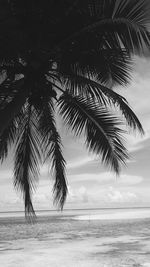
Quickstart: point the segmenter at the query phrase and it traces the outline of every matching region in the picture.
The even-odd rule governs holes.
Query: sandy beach
[[[105,213],[105,220],[103,219],[104,214],[90,215],[91,219],[90,221],[88,215],[83,215],[71,217],[67,216],[57,217],[59,216],[48,216],[44,218],[40,218],[36,224],[28,224],[16,221],[10,223],[8,219],[4,223],[4,220],[0,221],[0,258],[1,266],[6,267],[75,267],[123,267],[127,266],[138,267],[150,267],[150,219],[148,219],[148,211],[141,210],[142,213],[138,212],[140,218],[132,219],[129,219],[131,211],[125,211],[123,218],[121,219],[122,212],[118,211],[118,213],[115,211],[111,213],[112,218],[109,221]],[[141,219],[142,214],[144,219]],[[100,219],[95,219],[99,217]]]
[[[40,242],[34,239],[14,241],[10,243],[1,243],[1,248],[5,245],[5,249],[1,251],[0,260],[3,266],[23,267],[32,266],[46,267],[53,266],[53,267],[60,266],[64,267],[75,266],[86,266],[90,267],[95,266],[117,266],[143,266],[147,267],[150,266],[150,260],[146,255],[143,261],[143,256],[150,253],[150,240],[146,240],[138,237],[122,236],[115,238],[103,238],[100,240],[93,238],[88,238],[88,240],[72,240],[62,241],[62,236],[56,236],[56,241],[46,238],[44,240],[40,240]],[[139,254],[139,247],[138,243],[140,243],[141,248],[141,252]],[[121,250],[125,251],[127,255],[122,255]],[[130,250],[132,246],[132,253]]]

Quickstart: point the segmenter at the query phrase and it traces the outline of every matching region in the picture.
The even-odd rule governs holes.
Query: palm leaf
[[[39,106],[39,130],[41,134],[42,138],[41,144],[44,150],[45,157],[46,161],[50,160],[52,167],[52,168],[54,175],[54,180],[55,180],[53,189],[54,197],[54,202],[59,205],[61,209],[62,209],[66,199],[67,193],[67,186],[65,174],[65,161],[63,157],[61,146],[61,140],[56,128],[53,112],[54,112],[53,104],[52,100],[48,102],[47,103],[47,99],[41,99],[41,109]]]
[[[142,52],[144,47],[144,43],[148,48],[150,44],[150,38],[148,30],[147,31],[146,26],[149,22],[149,14],[147,10],[148,6],[145,0],[139,0],[137,4],[137,0],[128,1],[124,0],[112,1],[102,1],[96,8],[96,12],[91,15],[91,7],[95,1],[90,1],[89,16],[86,13],[84,24],[82,22],[79,17],[80,29],[78,23],[78,30],[69,35],[66,39],[62,40],[56,47],[55,45],[54,51],[58,51],[58,49],[63,48],[72,42],[75,41],[86,45],[87,41],[91,39],[95,35],[99,35],[102,41],[103,47],[108,47],[112,48],[112,46],[118,47],[119,43],[123,45],[126,50],[130,52]],[[82,21],[84,17],[84,11],[83,16]],[[84,7],[87,8],[87,6]]]
[[[110,115],[108,111],[103,107],[99,107],[99,105],[95,104],[90,100],[86,100],[80,96],[72,96],[66,93],[60,97],[59,103],[60,113],[66,122],[71,128],[76,133],[74,134],[79,135],[84,132],[86,139],[86,144],[89,149],[99,155],[100,153],[102,156],[102,160],[105,164],[110,165],[112,169],[114,169],[116,173],[119,173],[120,163],[125,163],[125,161],[128,157],[127,152],[122,142],[121,134],[122,130],[117,127],[121,124],[115,117]]]
[[[130,127],[134,130],[138,130],[141,134],[144,134],[144,131],[141,123],[138,118],[130,107],[126,99],[119,94],[112,90],[102,85],[99,85],[99,91],[100,89],[102,93],[105,97],[106,96],[109,101],[109,103],[113,103],[111,104],[118,106],[124,116],[129,127]],[[98,95],[98,91],[97,93],[97,97],[99,97]]]
[[[71,94],[76,95],[80,95],[84,97],[90,97],[95,101],[97,101],[103,105],[107,106],[108,105],[113,105],[118,106],[126,120],[128,126],[132,128],[134,130],[138,130],[142,135],[144,132],[143,128],[139,120],[135,114],[130,107],[126,99],[112,90],[101,84],[100,83],[83,76],[79,75],[69,75],[65,74],[67,75],[62,75],[63,83]]]
[[[35,112],[31,106],[27,102],[24,108],[24,113],[20,117],[19,131],[18,138],[16,146],[15,160],[14,175],[14,183],[15,187],[23,193],[24,200],[25,204],[25,212],[26,216],[31,215],[35,215],[33,207],[32,202],[31,196],[37,180],[39,175],[39,163],[41,162],[40,151],[40,140],[38,132],[36,123],[38,119]]]
[[[71,74],[83,76],[88,77],[86,76],[93,77],[101,82],[101,83],[114,85],[117,84],[124,85],[128,83],[130,79],[131,67],[131,59],[124,49],[100,49],[99,47],[95,47],[93,52],[93,48],[86,51],[85,50],[81,51],[73,51],[71,52],[67,51],[63,54],[61,59],[57,67],[57,71],[61,74]]]

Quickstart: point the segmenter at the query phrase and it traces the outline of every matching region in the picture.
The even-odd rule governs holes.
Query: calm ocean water
[[[39,212],[36,223],[29,224],[24,218],[23,213],[0,213],[0,266],[7,267],[54,267],[58,266],[67,267],[74,266],[81,267],[102,267],[124,267],[122,266],[146,267],[150,266],[150,209],[147,208],[143,209],[124,209],[78,210],[71,210],[60,212],[51,211]]]

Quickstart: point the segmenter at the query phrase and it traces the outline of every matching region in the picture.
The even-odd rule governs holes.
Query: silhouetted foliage
[[[11,145],[15,143],[14,185],[23,193],[26,215],[34,213],[31,196],[39,175],[39,165],[46,161],[51,163],[54,174],[54,200],[62,209],[67,195],[67,185],[65,173],[65,162],[62,152],[61,138],[56,127],[55,114],[57,109],[65,122],[77,136],[84,133],[87,148],[97,154],[102,156],[102,161],[119,174],[120,164],[125,162],[128,157],[127,151],[123,144],[121,126],[123,122],[109,112],[112,105],[118,107],[130,128],[143,132],[142,125],[124,98],[113,90],[115,85],[125,85],[129,82],[132,65],[131,54],[142,54],[144,49],[150,45],[150,39],[147,25],[150,21],[149,16],[149,8],[147,2],[143,0],[34,0],[1,0],[0,5],[0,68],[1,74],[0,97],[0,157],[2,161],[6,158]]]

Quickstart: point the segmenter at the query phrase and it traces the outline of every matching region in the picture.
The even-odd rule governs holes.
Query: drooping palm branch
[[[93,152],[99,155],[102,155],[102,161],[110,166],[114,169],[116,173],[119,173],[119,163],[121,162],[125,163],[125,160],[128,158],[126,149],[123,145],[121,138],[121,129],[117,128],[120,126],[120,121],[116,118],[110,115],[106,108],[99,107],[99,105],[95,103],[90,99],[86,99],[79,96],[73,96],[70,94],[66,93],[59,98],[60,111],[61,115],[63,116],[66,122],[75,132],[78,137],[83,131],[86,138],[86,144],[89,149]]]
[[[53,102],[50,97],[49,101],[45,98],[41,99],[40,99],[39,103],[35,102],[35,106],[37,110],[39,118],[39,131],[41,135],[41,145],[43,149],[44,159],[44,160],[49,162],[53,171],[54,175],[54,181],[55,179],[53,191],[54,195],[54,202],[58,203],[58,204],[62,210],[67,194],[67,186],[65,174],[65,161],[62,152],[61,144],[61,140],[58,132],[56,128],[56,125],[54,117],[54,106]]]
[[[114,91],[103,85],[89,78],[79,75],[69,74],[71,75],[61,75],[61,73],[60,72],[60,77],[62,77],[62,81],[63,85],[67,87],[69,92],[76,95],[77,94],[82,96],[86,98],[91,97],[94,101],[94,99],[100,103],[100,104],[105,106],[109,105],[113,105],[119,107],[120,110],[125,118],[127,123],[133,130],[137,130],[143,134],[144,132],[141,124],[139,120],[135,114],[130,107],[126,99]]]
[[[15,144],[14,185],[23,193],[26,214],[34,214],[32,202],[32,194],[39,176],[39,166],[46,160],[52,168],[54,179],[54,200],[62,209],[67,195],[67,182],[65,174],[65,160],[63,156],[61,140],[55,120],[55,111],[59,110],[60,115],[76,135],[84,134],[87,148],[102,157],[102,161],[118,173],[120,169],[120,165],[126,161],[128,154],[123,144],[121,127],[122,122],[109,112],[112,105],[118,107],[129,127],[143,133],[143,127],[125,99],[114,91],[115,85],[126,85],[130,80],[130,75],[132,67],[132,53],[142,54],[145,47],[149,48],[150,42],[150,36],[146,26],[150,22],[148,1],[144,0],[82,0],[78,1],[68,0],[55,1],[51,0],[40,0],[36,1],[32,0],[10,0],[0,2],[0,109],[0,158],[2,162],[7,157],[9,146]]]
[[[34,214],[34,211],[31,198],[32,191],[35,185],[35,181],[37,181],[39,174],[39,163],[41,162],[41,158],[40,147],[39,148],[40,141],[37,126],[38,118],[30,103],[26,103],[22,112],[19,119],[20,119],[19,128],[17,134],[15,159],[14,176],[14,184],[16,188],[20,190],[23,194],[25,205],[25,211],[26,215],[32,213],[30,214]]]

